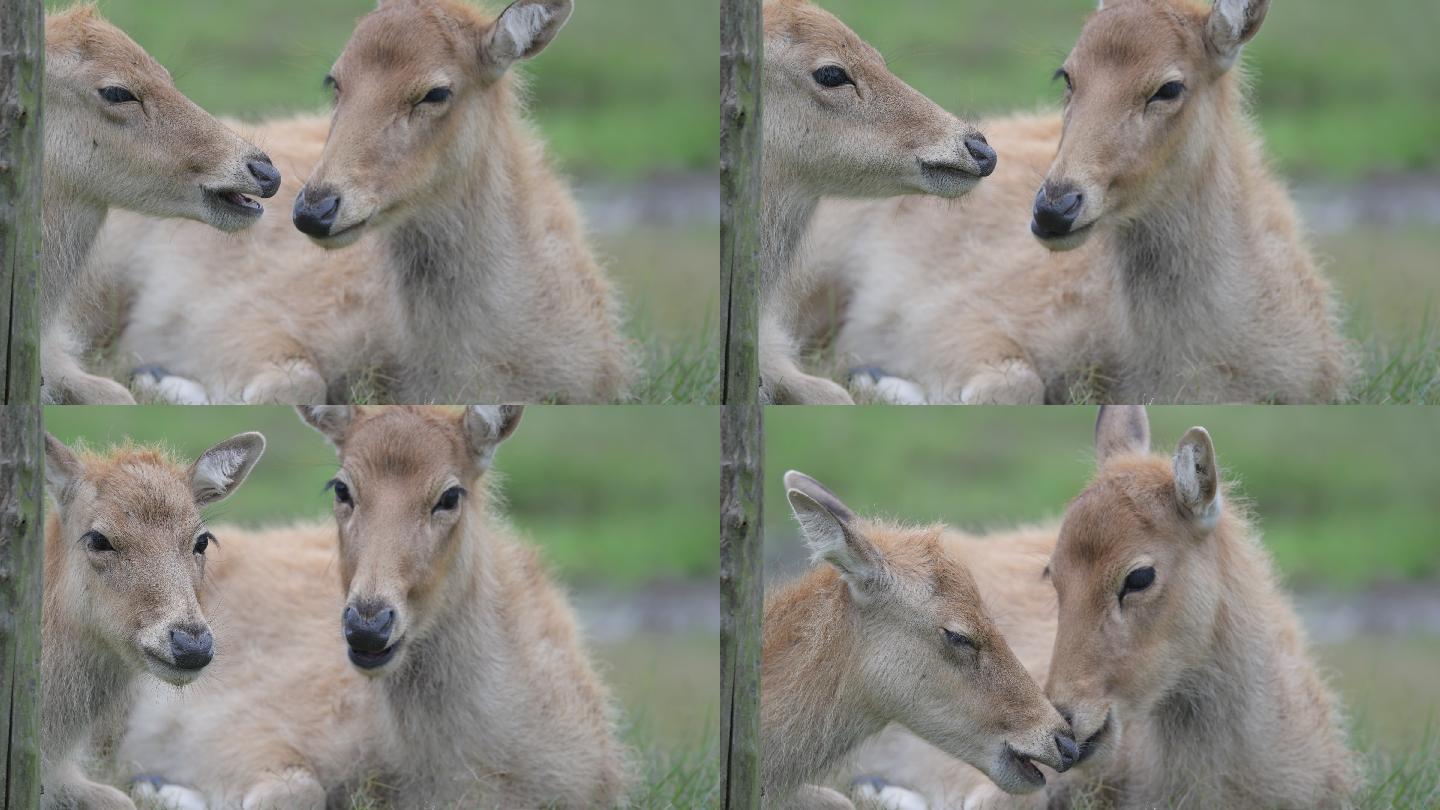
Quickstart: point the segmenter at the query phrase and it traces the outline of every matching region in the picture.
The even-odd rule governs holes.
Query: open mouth
[[[398,643],[377,651],[366,651],[358,650],[352,647],[348,648],[349,660],[356,666],[365,670],[379,669],[392,660],[399,645]]]
[[[205,193],[210,201],[218,207],[251,216],[257,216],[263,213],[263,208],[259,202],[239,192],[231,190],[211,190],[207,189]]]
[[[1035,787],[1045,786],[1046,781],[1045,776],[1033,762],[1031,758],[1016,751],[1007,744],[1006,751],[1010,764],[1014,770],[1026,783]]]

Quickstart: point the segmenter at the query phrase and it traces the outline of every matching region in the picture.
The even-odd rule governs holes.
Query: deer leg
[[[768,401],[778,404],[813,405],[830,404],[854,404],[854,400],[846,389],[833,381],[808,374],[801,370],[796,359],[797,351],[793,339],[774,317],[764,317],[760,327],[760,376]]]
[[[318,369],[308,360],[296,358],[268,365],[255,375],[243,389],[242,400],[245,404],[288,404],[297,405],[326,404],[328,390],[326,382]]]
[[[326,801],[325,789],[313,772],[301,767],[294,767],[265,779],[250,788],[241,802],[241,810],[324,810]]]
[[[110,379],[90,374],[84,370],[78,360],[63,344],[46,339],[42,346],[42,372],[46,400],[59,404],[96,405],[112,405],[135,404],[135,398],[126,387]]]
[[[46,810],[54,810],[74,808],[88,810],[136,810],[136,804],[121,791],[113,787],[91,781],[72,763],[64,769],[63,774],[57,782],[45,784],[41,805]]]
[[[792,810],[855,810],[855,805],[847,798],[835,790],[815,785],[804,785],[795,791],[788,805]]]
[[[1045,385],[1038,373],[1027,361],[1017,358],[1011,358],[984,364],[981,369],[964,383],[959,393],[960,404],[993,405],[1036,405],[1044,403]]]

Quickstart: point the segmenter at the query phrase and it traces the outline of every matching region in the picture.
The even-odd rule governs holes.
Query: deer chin
[[[312,243],[327,250],[336,250],[348,247],[359,241],[373,224],[373,219],[365,219],[344,227],[340,230],[332,232],[322,237],[308,236]]]
[[[202,221],[220,230],[227,232],[236,232],[249,227],[257,222],[263,216],[264,210],[262,204],[246,194],[255,192],[226,188],[214,189],[202,188],[203,208],[201,214]]]
[[[981,182],[982,177],[959,165],[946,163],[920,161],[918,179],[911,184],[915,190],[921,193],[947,198],[958,198],[972,191]]]
[[[383,677],[389,672],[396,668],[403,655],[403,640],[397,640],[383,650],[375,651],[367,651],[357,650],[352,647],[347,647],[348,657],[353,666],[363,674],[373,678]]]
[[[194,682],[205,669],[183,669],[176,666],[165,656],[142,646],[140,657],[146,670],[151,674],[162,681],[176,687],[186,686]]]
[[[1077,249],[1086,243],[1093,234],[1095,222],[1079,226],[1060,236],[1045,236],[1035,231],[1032,222],[1032,233],[1042,245],[1052,252],[1066,252]]]
[[[996,785],[1008,793],[1021,794],[1033,792],[1043,787],[1046,783],[1046,778],[1032,758],[1017,751],[1007,743],[1002,748],[986,773]]]

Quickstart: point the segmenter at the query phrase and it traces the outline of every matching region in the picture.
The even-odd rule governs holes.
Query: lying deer
[[[255,128],[291,178],[276,200],[293,208],[292,222],[268,221],[242,238],[222,238],[201,228],[167,228],[137,217],[118,218],[103,238],[103,260],[137,288],[118,350],[147,367],[136,379],[144,391],[169,401],[315,404],[347,400],[357,378],[380,377],[383,398],[399,402],[604,402],[624,398],[634,365],[613,290],[594,256],[570,190],[555,172],[522,108],[522,93],[511,68],[548,47],[572,13],[571,0],[518,0],[494,18],[458,0],[386,0],[362,20],[325,80],[335,95],[332,114],[258,124]]]
[[[498,497],[487,473],[497,447],[517,429],[520,408],[477,406],[465,409],[315,407],[302,413],[338,450],[340,468],[333,479],[335,526],[303,526],[255,533],[227,532],[227,555],[208,570],[216,600],[206,608],[248,653],[219,662],[212,683],[137,708],[122,748],[125,759],[219,806],[307,808],[346,806],[355,790],[367,786],[395,808],[470,807],[611,807],[623,801],[629,753],[615,738],[615,714],[606,689],[594,671],[567,601],[532,548],[519,539],[495,506]]]
[[[134,404],[129,390],[114,381],[86,373],[77,358],[79,342],[63,319],[68,299],[82,283],[88,254],[112,207],[152,216],[191,219],[228,234],[257,223],[263,208],[249,196],[272,197],[280,186],[280,175],[266,155],[191,102],[177,90],[168,72],[124,33],[101,18],[93,5],[83,5],[47,17],[44,92],[43,256],[41,293],[42,363],[46,400],[62,403]]]
[[[1245,112],[1245,82],[1237,65],[1242,46],[1258,33],[1269,0],[1221,0],[1207,13],[1178,0],[1111,0],[1090,18],[1056,76],[1065,86],[1064,114],[992,120],[985,127],[1005,157],[1000,171],[971,196],[965,210],[926,201],[836,205],[817,215],[814,263],[854,281],[837,349],[841,355],[920,385],[911,402],[1036,403],[1084,396],[1122,403],[1158,401],[1327,402],[1344,396],[1351,363],[1329,284],[1316,268],[1287,191],[1266,164],[1260,139]]]
[[[824,776],[865,740],[895,722],[984,772],[1007,792],[1023,793],[1037,790],[1047,782],[1037,763],[1065,771],[1079,755],[1068,726],[1047,700],[997,628],[966,565],[944,552],[951,539],[943,527],[907,528],[861,519],[816,480],[792,471],[784,477],[791,506],[819,566],[767,598],[764,614],[761,721],[763,758],[762,781],[766,806],[848,807],[851,803],[838,793],[809,783]]]
[[[201,510],[228,497],[241,485],[265,449],[262,435],[246,432],[210,448],[187,468],[161,450],[127,445],[104,454],[76,453],[47,433],[45,481],[56,507],[46,522],[41,667],[41,747],[44,808],[136,808],[123,792],[88,778],[83,763],[91,734],[118,721],[131,703],[130,687],[146,674],[178,688],[193,683],[216,655],[212,632],[201,609],[199,591],[206,570],[206,552],[218,543],[201,516]]]
[[[1079,763],[1032,806],[1088,794],[1102,805],[1123,808],[1182,807],[1331,808],[1346,807],[1360,780],[1356,760],[1346,743],[1337,700],[1318,673],[1296,615],[1245,512],[1222,479],[1210,434],[1200,427],[1183,435],[1173,457],[1151,455],[1148,419],[1142,407],[1103,408],[1095,431],[1099,472],[1067,509],[1047,572],[1058,600],[1058,621],[1046,691],[1081,739]],[[912,740],[898,739],[860,766],[900,785],[921,788],[934,806],[959,808],[1030,806],[984,787],[972,770]],[[1008,585],[1016,594],[1039,588],[1038,579],[1018,579]],[[1041,627],[1055,627],[1053,615],[1026,618]]]
[[[763,395],[771,402],[795,404],[843,404],[853,402],[847,390],[832,381],[804,373],[798,363],[797,322],[812,280],[799,265],[808,225],[822,195],[875,198],[922,194],[954,199],[968,192],[996,168],[996,155],[979,131],[944,110],[891,73],[880,54],[830,14],[807,0],[767,0],[764,5],[763,141],[761,242],[762,262],[760,358]]]

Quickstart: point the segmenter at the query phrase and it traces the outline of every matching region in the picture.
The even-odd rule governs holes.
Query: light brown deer
[[[249,227],[261,217],[262,207],[248,196],[273,197],[281,178],[268,157],[180,94],[167,71],[119,29],[104,20],[90,3],[47,16],[44,90],[45,144],[42,220],[44,252],[41,289],[43,338],[42,365],[47,400],[63,403],[133,404],[131,393],[116,382],[86,373],[76,357],[79,346],[64,318],[66,301],[82,282],[83,270],[95,239],[112,207],[154,216],[190,219],[229,233]]]
[[[1116,808],[1188,807],[1322,808],[1346,806],[1360,779],[1357,764],[1342,731],[1339,704],[1318,673],[1293,610],[1246,515],[1222,479],[1212,439],[1202,427],[1184,434],[1173,457],[1151,455],[1148,419],[1142,407],[1103,408],[1095,430],[1099,472],[1067,509],[1048,570],[1058,601],[1058,623],[1046,692],[1072,724],[1081,748],[1080,762],[1032,805],[997,795],[965,767],[904,739],[862,765],[905,787],[918,786],[939,807],[1043,806],[1083,791]],[[1054,616],[1032,616],[1037,626],[1054,627]],[[1035,579],[1010,583],[1015,590],[1034,590]]]
[[[760,358],[763,396],[779,404],[829,404],[853,402],[847,390],[832,381],[807,374],[799,367],[798,318],[812,280],[799,266],[806,229],[822,195],[869,198],[922,194],[951,198],[962,196],[994,170],[997,158],[978,129],[945,111],[890,72],[881,55],[835,17],[807,0],[767,0],[764,5],[763,139],[761,244],[762,258]]]
[[[1260,140],[1245,112],[1245,83],[1236,66],[1242,46],[1260,29],[1269,0],[1223,0],[1207,11],[1178,0],[1117,0],[1091,15],[1057,77],[1066,84],[1063,116],[1029,116],[989,121],[984,126],[1004,157],[1000,170],[969,198],[965,210],[921,200],[868,204],[839,203],[816,216],[816,272],[853,278],[849,309],[836,346],[840,356],[919,383],[925,402],[1030,403],[1067,401],[1078,394],[1114,402],[1328,402],[1344,395],[1351,365],[1329,284],[1316,269],[1286,189],[1265,164]]]
[[[1008,792],[1033,792],[1047,782],[1037,763],[1065,771],[1078,754],[1067,724],[1045,698],[988,614],[999,605],[987,605],[965,564],[945,551],[954,540],[943,527],[908,528],[861,519],[815,480],[792,471],[784,477],[790,503],[816,561],[825,563],[766,599],[763,634],[762,705],[762,780],[767,806],[844,807],[850,803],[838,793],[809,783],[826,775],[850,752],[891,723],[898,723],[952,755],[973,764]]]
[[[226,554],[208,570],[216,599],[206,610],[217,617],[221,641],[245,647],[248,654],[217,662],[216,676],[181,700],[169,696],[137,709],[121,752],[142,772],[191,788],[219,807],[318,808],[346,805],[353,791],[367,784],[394,807],[607,808],[623,801],[628,775],[628,751],[615,739],[615,716],[607,690],[594,672],[569,606],[533,549],[519,539],[495,506],[498,496],[487,474],[496,449],[519,425],[520,408],[475,406],[465,409],[315,407],[302,415],[338,448],[340,468],[333,480],[336,528],[314,526],[227,535]]]
[[[542,144],[522,112],[522,91],[511,67],[545,50],[571,15],[571,0],[518,0],[494,18],[458,0],[386,0],[360,22],[327,78],[336,98],[332,115],[271,122],[254,127],[292,181],[284,184],[276,202],[293,206],[293,222],[268,221],[241,238],[222,239],[203,229],[166,226],[134,217],[116,220],[103,239],[104,260],[137,286],[119,352],[160,369],[140,374],[144,390],[166,398],[186,389],[173,375],[194,381],[186,401],[315,403],[344,401],[356,378],[377,374],[385,383],[381,397],[398,402],[603,402],[624,398],[634,365],[611,285],[596,261],[571,192],[550,166]]]
[[[202,517],[201,509],[224,499],[238,489],[263,452],[265,441],[259,433],[245,433],[214,446],[187,468],[159,449],[124,445],[104,454],[75,452],[47,433],[45,479],[56,508],[46,519],[42,628],[41,733],[43,808],[134,809],[135,805],[122,791],[87,778],[84,762],[92,733],[118,724],[131,701],[130,686],[146,674],[178,688],[196,681],[216,653],[231,654],[226,645],[215,645],[199,597],[208,552],[217,542]]]

